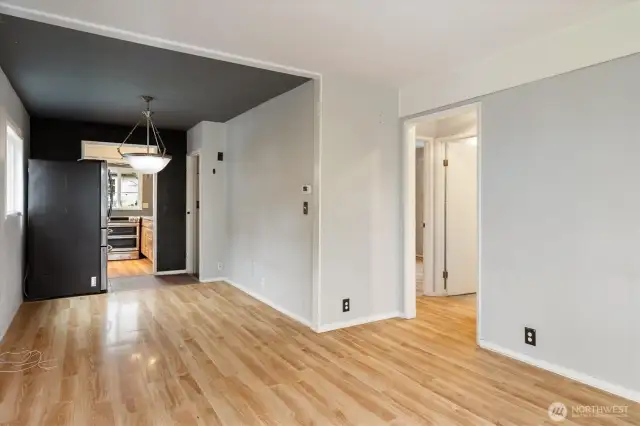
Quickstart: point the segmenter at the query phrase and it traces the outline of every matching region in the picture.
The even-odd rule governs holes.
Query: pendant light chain
[[[144,174],[152,174],[161,171],[171,160],[171,156],[166,154],[166,148],[159,131],[152,118],[152,112],[150,106],[153,97],[149,96],[141,96],[146,103],[146,108],[142,113],[144,118],[138,121],[134,127],[117,149],[120,155],[129,162],[132,168]],[[141,124],[143,119],[146,121],[146,153],[123,153],[121,149],[124,145],[131,137],[135,131]],[[151,137],[152,133],[158,152],[151,153]]]
[[[156,144],[161,151],[162,156],[164,157],[166,152],[166,148],[163,141],[159,131],[154,123],[151,119],[151,123],[152,129],[154,133],[154,137],[156,141]]]

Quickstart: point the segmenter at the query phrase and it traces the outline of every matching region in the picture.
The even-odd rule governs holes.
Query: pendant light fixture
[[[166,154],[166,149],[158,130],[151,117],[150,103],[154,98],[150,96],[141,96],[146,104],[146,110],[142,112],[143,118],[134,127],[118,148],[119,153],[129,164],[135,170],[144,174],[154,174],[159,172],[164,169],[171,159],[171,156]],[[144,119],[146,123],[146,152],[127,153],[123,153],[121,149]],[[157,148],[157,152],[151,152],[151,134],[152,134]]]

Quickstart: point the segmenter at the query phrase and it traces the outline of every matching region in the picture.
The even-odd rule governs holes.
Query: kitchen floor
[[[124,277],[131,277],[145,275],[149,275],[153,273],[153,265],[152,261],[146,258],[134,260],[119,260],[109,261],[107,267],[107,274],[109,279]]]
[[[194,284],[194,278],[185,274],[173,275],[161,276],[149,275],[113,278],[109,279],[109,293],[116,292],[138,290],[159,288],[162,287],[169,287],[179,285],[190,284]]]

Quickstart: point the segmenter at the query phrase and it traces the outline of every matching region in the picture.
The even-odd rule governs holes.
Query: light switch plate
[[[142,203],[142,206],[144,209],[149,208],[149,203]]]
[[[302,192],[306,194],[310,194],[312,192],[312,188],[311,185],[303,185],[302,188]]]

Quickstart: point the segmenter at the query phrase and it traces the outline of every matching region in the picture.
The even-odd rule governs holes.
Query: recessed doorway
[[[108,175],[106,189],[108,198],[107,249],[107,263],[108,291],[132,288],[137,285],[128,278],[153,275],[156,271],[155,225],[156,187],[157,175],[142,174],[131,168],[117,150],[120,144],[106,142],[82,141],[82,158],[86,160],[99,160],[107,162]],[[127,144],[121,148],[123,152],[146,152],[147,146]],[[155,152],[156,147],[149,148]]]
[[[200,248],[201,244],[200,235],[200,213],[201,187],[200,180],[201,164],[199,151],[187,156],[187,248],[187,272],[192,276],[199,279],[200,275]]]
[[[462,305],[467,315],[476,319],[479,293],[479,242],[478,177],[480,129],[479,122],[479,105],[471,105],[414,118],[405,122],[406,167],[405,218],[407,225],[405,229],[405,309],[407,318],[420,316],[421,306],[433,305],[425,298],[436,297],[444,298],[437,305],[445,308],[449,304],[458,311]]]

